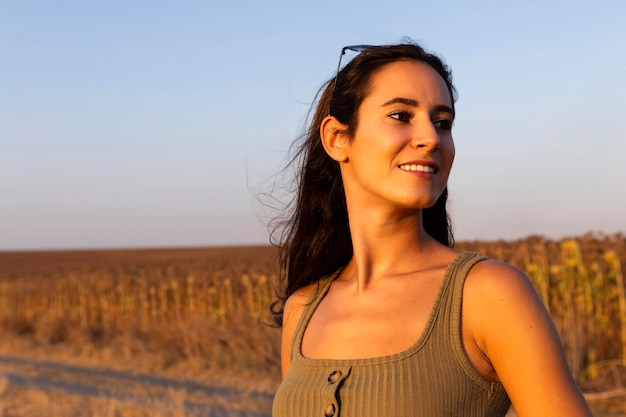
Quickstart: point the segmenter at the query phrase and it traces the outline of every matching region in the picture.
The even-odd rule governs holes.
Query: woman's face
[[[419,209],[431,207],[445,189],[455,153],[451,129],[454,117],[452,101],[445,82],[433,68],[422,62],[405,60],[392,63],[381,68],[372,76],[368,95],[358,108],[358,124],[353,136],[346,145],[346,160],[340,165],[348,202],[352,201],[360,205],[381,204],[401,208]]]

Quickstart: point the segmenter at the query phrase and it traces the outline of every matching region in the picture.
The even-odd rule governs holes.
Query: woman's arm
[[[529,279],[520,271],[509,265],[493,260],[478,263],[469,274],[464,289],[463,319],[467,321],[475,346],[483,353],[483,360],[493,372],[493,378],[502,382],[519,417],[592,417],[591,412],[575,382],[567,365],[558,334],[547,311]]]

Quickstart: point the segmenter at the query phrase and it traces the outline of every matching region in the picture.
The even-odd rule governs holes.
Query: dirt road
[[[0,376],[10,385],[29,389],[54,390],[87,397],[95,397],[115,400],[119,402],[143,405],[166,411],[177,411],[167,409],[178,408],[187,416],[233,417],[270,417],[273,393],[224,387],[202,382],[137,373],[73,365],[57,362],[28,359],[12,356],[0,355]]]

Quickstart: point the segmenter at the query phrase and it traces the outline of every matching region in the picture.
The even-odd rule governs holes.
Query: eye
[[[443,130],[448,131],[452,129],[453,122],[451,120],[445,119],[440,119],[442,120],[437,120],[433,123],[436,128]]]
[[[389,118],[390,117],[401,122],[408,123],[413,115],[409,112],[405,111],[400,110],[402,111],[395,111],[389,114]]]

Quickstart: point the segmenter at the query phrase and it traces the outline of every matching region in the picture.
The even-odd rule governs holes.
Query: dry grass
[[[93,357],[105,362],[116,360],[145,370],[162,371],[184,362],[200,373],[266,376],[278,374],[278,331],[264,324],[268,319],[268,306],[273,297],[271,282],[275,277],[275,249],[262,247],[257,248],[105,252],[84,252],[60,253],[60,263],[53,263],[54,256],[49,253],[1,253],[0,260],[5,269],[0,276],[0,325],[4,332],[29,341],[31,349],[49,349],[58,346],[71,347],[79,357]],[[147,363],[141,363],[145,352],[149,352]],[[40,269],[40,260],[47,266]]]

